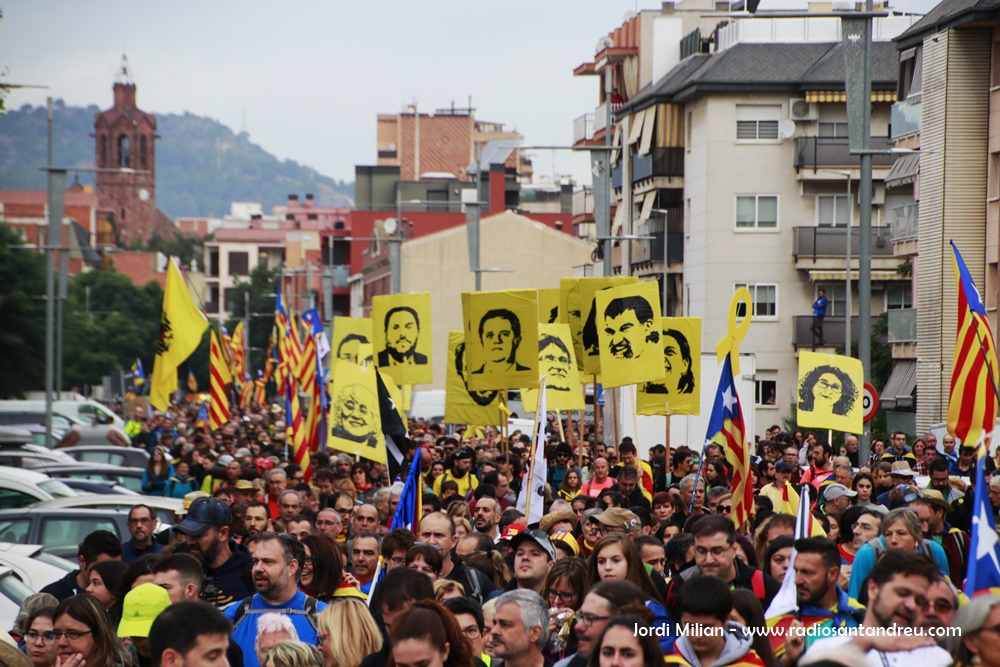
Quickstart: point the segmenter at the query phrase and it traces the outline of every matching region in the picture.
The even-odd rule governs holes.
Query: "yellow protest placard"
[[[372,311],[371,315],[376,364],[380,370],[386,370],[400,384],[419,384],[432,382],[431,343],[431,300],[430,293],[387,295],[372,298]]]
[[[567,410],[585,410],[585,403],[579,373],[576,363],[568,324],[540,324],[539,329],[539,374],[546,376],[546,395],[547,409],[556,411]],[[522,402],[526,409],[535,410],[533,406],[537,405],[538,389],[522,389]]]
[[[329,417],[329,433],[328,446],[339,451],[358,455],[370,460],[386,463],[386,448],[381,426],[376,374],[374,367],[364,367],[342,360],[335,360],[334,364]]]
[[[449,332],[446,380],[445,421],[449,423],[474,424],[486,425],[499,423],[499,391],[475,391],[470,389],[466,381],[468,374],[468,366],[466,362],[466,349],[464,333],[460,331]]]
[[[508,290],[506,291],[463,293],[462,298],[467,360],[469,372],[467,377],[469,388],[479,391],[538,387],[538,363],[536,342],[538,335],[538,306],[536,290]]]
[[[334,317],[332,333],[331,348],[335,359],[339,359],[359,365],[359,346],[365,344],[371,344],[373,339],[372,321],[368,318]]]
[[[639,385],[637,396],[637,413],[644,415],[667,415],[671,414],[696,415],[700,414],[700,392],[701,318],[662,318],[661,341],[664,356],[665,372],[664,379]]]
[[[560,314],[561,321],[570,325],[578,367],[588,375],[598,375],[601,371],[601,362],[598,338],[597,321],[597,313],[595,309],[595,296],[598,291],[609,288],[638,283],[638,278],[631,276],[618,277],[578,278],[561,279]]]
[[[538,297],[539,315],[538,322],[542,324],[552,324],[560,322],[559,316],[560,296],[561,292],[559,288],[538,289]]]
[[[800,352],[797,400],[797,423],[800,427],[828,429],[857,434],[863,433],[863,367],[861,361],[847,356],[806,352]]]
[[[615,387],[659,380],[664,377],[665,370],[661,360],[662,349],[660,344],[661,322],[658,285],[654,282],[644,282],[601,290],[596,293],[595,303],[602,378],[605,387]]]

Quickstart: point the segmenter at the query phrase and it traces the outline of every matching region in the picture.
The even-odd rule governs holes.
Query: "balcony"
[[[323,274],[323,286],[325,291],[347,290],[349,286],[350,267],[346,265],[336,265],[334,266],[325,268]]]
[[[649,262],[662,263],[664,254],[664,223],[662,219],[650,219],[645,224],[636,226],[635,234],[639,236],[653,236],[651,240],[638,240],[632,242],[631,251],[631,260],[633,265]],[[683,214],[682,209],[670,209],[677,214],[668,214],[669,221],[667,225],[667,253],[670,263],[683,262],[684,253]]]
[[[893,104],[891,108],[891,131],[893,140],[921,132],[921,105],[920,101],[910,102],[904,100]]]
[[[912,308],[888,310],[887,314],[888,334],[887,338],[892,347],[892,358],[897,359],[916,359],[917,325],[917,308]]]
[[[654,147],[647,155],[632,156],[632,183],[652,178],[682,178],[684,174],[684,147]],[[614,188],[622,188],[622,166],[620,165],[612,170],[612,184]],[[673,181],[668,187],[683,188],[683,181]]]
[[[572,196],[572,206],[571,211],[574,219],[588,220],[593,219],[594,213],[593,189],[586,187],[575,191]]]
[[[574,119],[573,130],[573,145],[594,139],[594,113],[588,113],[580,116]]]
[[[812,270],[846,270],[845,265],[847,252],[844,226],[832,227],[803,226],[794,228],[794,247],[793,251],[797,269]],[[882,226],[871,228],[871,250],[873,271],[895,271],[898,263],[894,258],[892,245],[889,241],[889,227]],[[860,227],[851,227],[851,254],[854,258],[859,254],[860,236]]]
[[[888,213],[891,240],[893,244],[894,253],[898,258],[917,254],[917,247],[919,220],[919,203],[913,203],[890,209]]]
[[[860,156],[850,154],[847,140],[812,136],[796,138],[795,161],[794,165],[802,177],[801,169],[811,169],[816,173],[821,169],[838,168],[858,168]],[[897,156],[890,154],[886,155],[872,155],[873,167],[891,167]],[[870,150],[888,150],[893,147],[887,137],[870,137]],[[839,178],[834,174],[825,174],[831,179]]]
[[[825,317],[823,331],[826,342],[825,346],[816,349],[832,353],[836,348],[844,346],[846,341],[845,332],[846,321],[844,317]],[[813,334],[810,329],[812,325],[812,315],[799,315],[793,317],[793,345],[796,349],[805,348],[811,349],[813,344]],[[859,317],[851,317],[852,342],[857,342],[859,335]]]

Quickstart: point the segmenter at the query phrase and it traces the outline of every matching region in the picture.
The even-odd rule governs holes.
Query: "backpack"
[[[233,622],[233,630],[235,630],[244,619],[247,614],[277,613],[285,615],[305,615],[307,619],[314,631],[318,631],[316,618],[318,599],[307,595],[305,601],[303,609],[292,609],[288,608],[280,609],[274,609],[270,608],[262,609],[251,609],[254,596],[249,596],[239,603],[239,607],[234,614]]]

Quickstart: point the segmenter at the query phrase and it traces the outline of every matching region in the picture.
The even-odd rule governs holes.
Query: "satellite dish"
[[[383,228],[386,233],[390,235],[395,234],[398,228],[398,224],[396,219],[391,217],[386,219],[383,223]]]
[[[609,36],[604,36],[599,39],[595,48],[595,53],[598,53],[606,49],[611,48],[615,46],[614,40]]]

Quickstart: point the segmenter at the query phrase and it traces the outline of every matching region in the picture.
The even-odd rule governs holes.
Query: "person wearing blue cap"
[[[252,559],[246,547],[235,542],[230,533],[232,520],[230,507],[219,498],[203,497],[193,501],[184,520],[175,526],[174,530],[184,535],[189,551],[202,559],[206,577],[201,593],[201,599],[221,607],[251,595],[254,591],[251,573]]]

